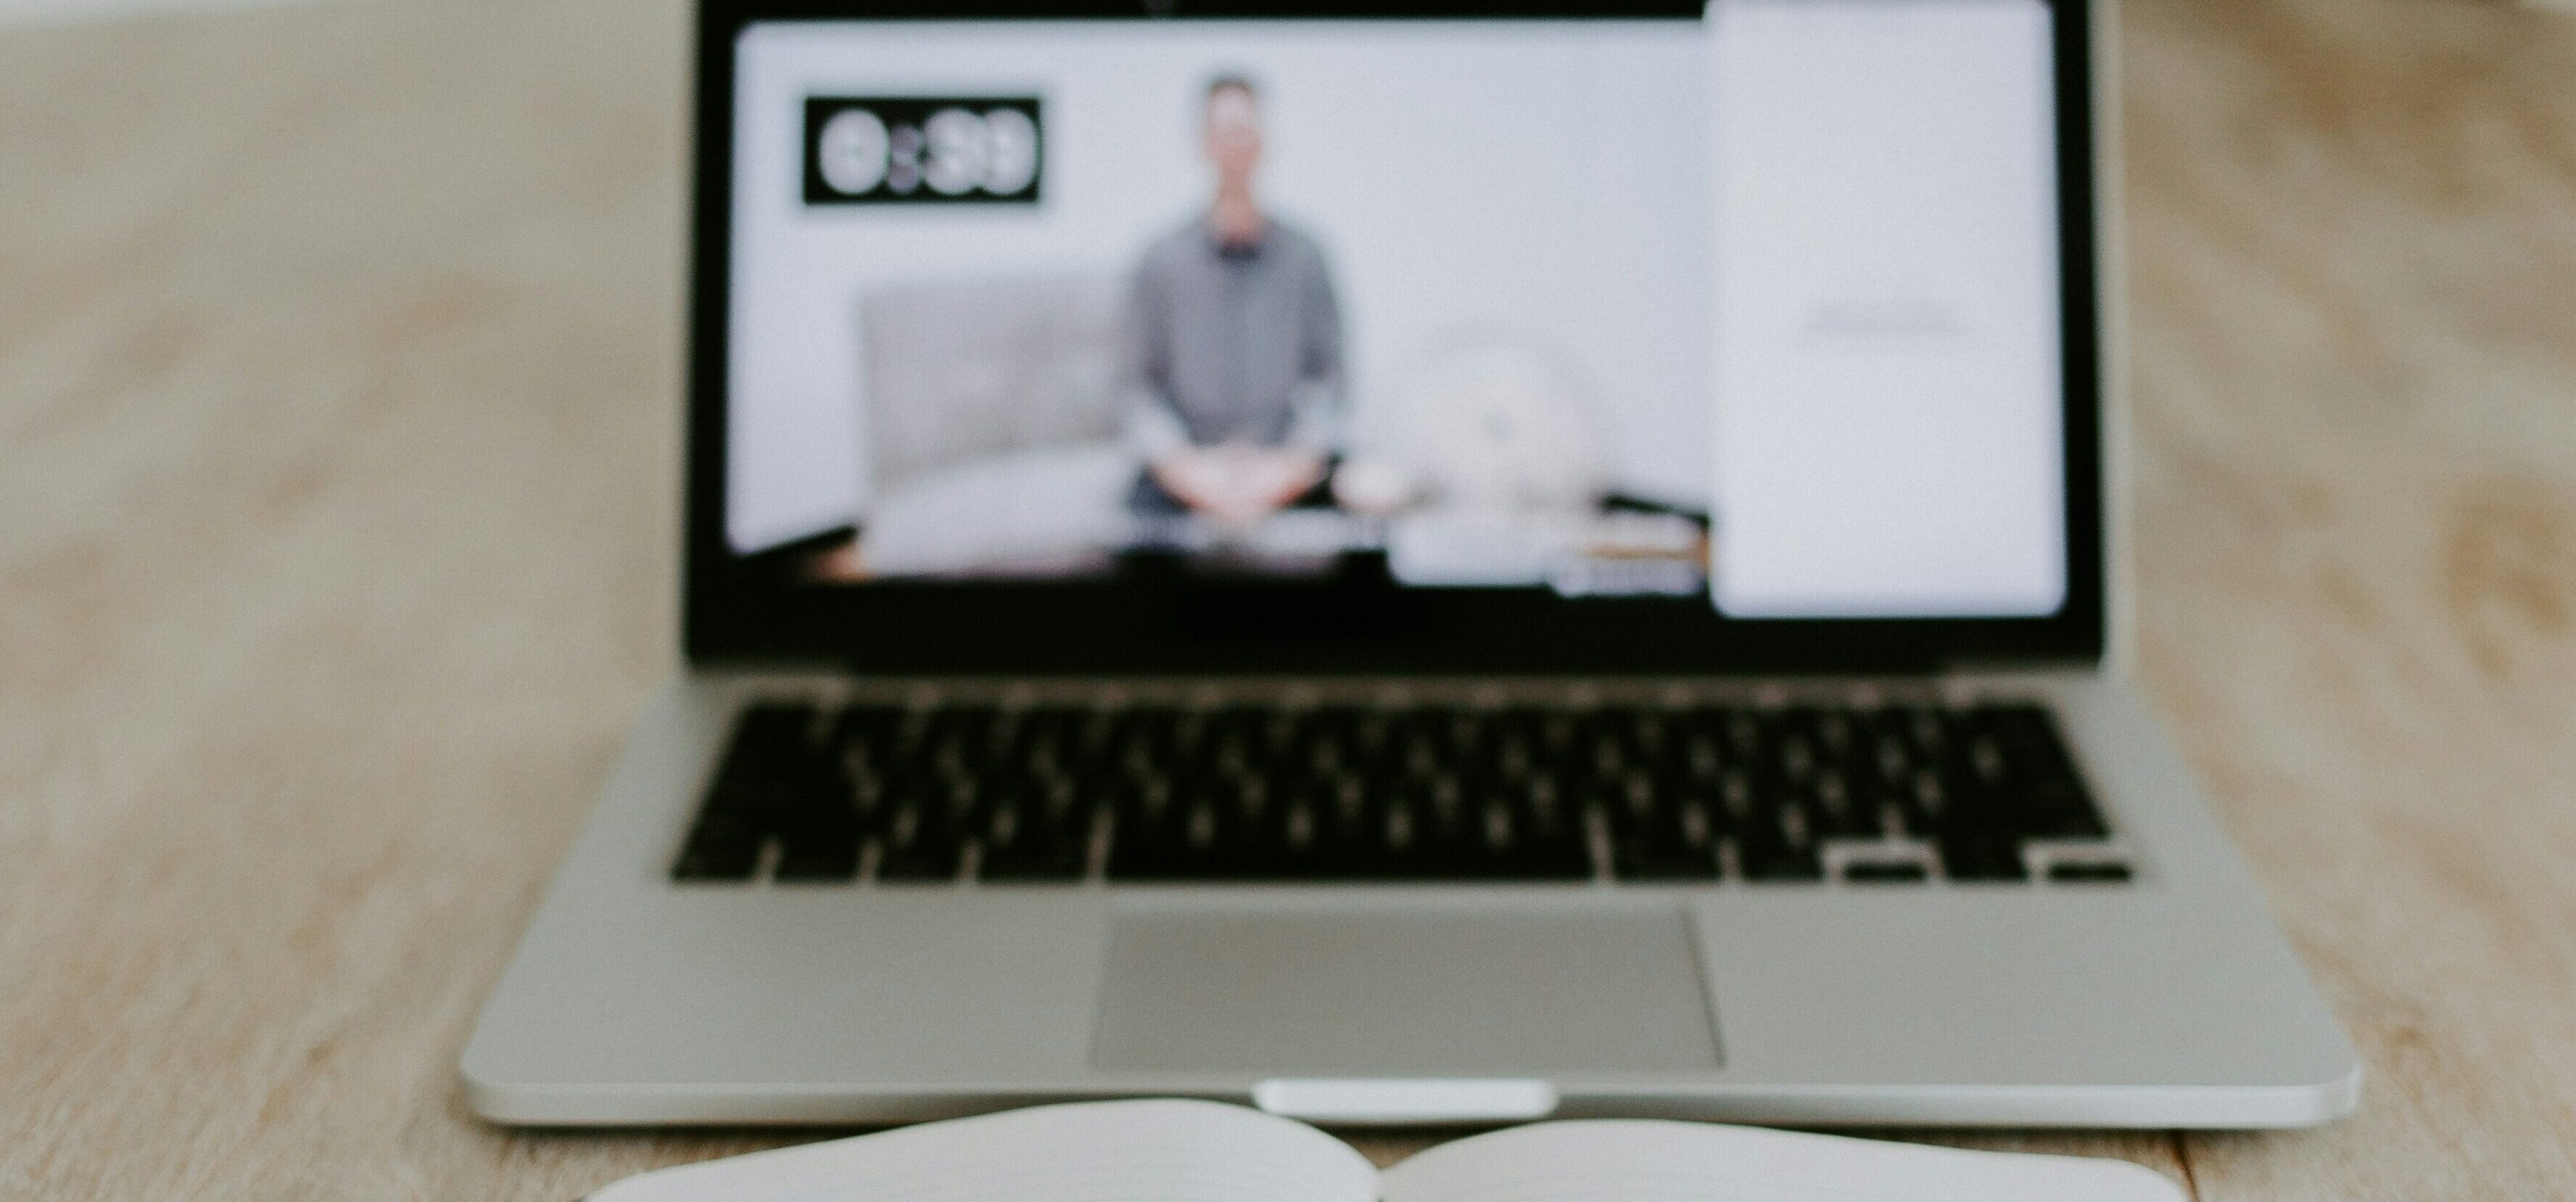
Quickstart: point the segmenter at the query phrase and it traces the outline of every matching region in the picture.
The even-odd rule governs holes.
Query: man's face
[[[1235,88],[1223,88],[1209,96],[1203,134],[1204,150],[1225,185],[1238,186],[1248,183],[1260,159],[1262,143],[1257,102],[1249,92]]]

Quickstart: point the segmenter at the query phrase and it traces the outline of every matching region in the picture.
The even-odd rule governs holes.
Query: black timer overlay
[[[808,206],[931,205],[1034,205],[1040,200],[1043,171],[1042,101],[1036,96],[887,97],[816,96],[805,99],[802,197]]]

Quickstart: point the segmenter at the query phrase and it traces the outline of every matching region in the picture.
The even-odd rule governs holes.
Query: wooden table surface
[[[786,1139],[765,1133],[517,1134],[480,1125],[461,1105],[453,1067],[469,1026],[648,688],[673,669],[684,8],[672,0],[360,1],[0,34],[0,1198],[571,1198],[619,1174]],[[2359,1115],[2315,1133],[1962,1136],[1967,1142],[2132,1155],[2213,1199],[2576,1196],[2576,388],[2576,20],[2477,0],[2133,0],[2125,16],[2143,676],[2369,1067]]]

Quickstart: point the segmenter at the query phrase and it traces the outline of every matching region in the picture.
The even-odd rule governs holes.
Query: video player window
[[[751,25],[737,40],[725,517],[729,545],[815,587],[1104,579],[1177,570],[1243,580],[1365,577],[1403,588],[1543,590],[1564,597],[1699,596],[1729,616],[2047,615],[2065,598],[2066,571],[2048,9],[2040,0],[1745,1],[1705,21],[794,22]]]

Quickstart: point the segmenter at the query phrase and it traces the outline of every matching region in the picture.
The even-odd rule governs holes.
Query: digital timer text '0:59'
[[[804,198],[808,204],[1035,202],[1043,153],[1037,98],[902,99],[816,98],[808,99]]]

